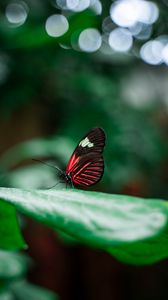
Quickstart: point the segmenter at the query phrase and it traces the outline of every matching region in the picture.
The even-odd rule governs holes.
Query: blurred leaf
[[[9,251],[4,251],[0,250],[0,279],[14,279],[22,276],[25,275],[25,274],[27,270],[27,265],[28,261],[27,257],[24,256],[18,253]],[[12,234],[12,231],[11,232]]]
[[[1,166],[5,168],[10,168],[16,165],[24,160],[29,159],[47,156],[53,156],[57,157],[63,161],[63,162],[67,160],[66,159],[67,155],[72,153],[74,145],[70,139],[61,137],[56,137],[58,138],[46,139],[36,139],[24,142],[17,145],[9,149],[5,154],[1,156],[0,161]]]
[[[12,204],[6,203],[3,202],[5,201],[0,201],[0,248],[3,249],[12,249],[25,248],[26,245],[21,235],[18,223],[16,216],[16,211]]]
[[[4,290],[0,290],[0,300],[15,300],[15,299],[11,292],[9,291]]]
[[[8,27],[6,23],[1,23],[0,29],[0,33],[3,38],[4,42],[4,45],[8,48],[27,48],[38,47],[49,43],[54,42],[54,39],[47,35],[43,26],[41,25],[36,25],[36,27],[34,23],[33,27],[31,24],[15,28]]]
[[[135,255],[137,251],[137,247],[131,247],[135,242],[142,241],[148,241],[149,238],[154,238],[162,236],[162,232],[166,229],[168,218],[168,207],[166,201],[156,200],[147,200],[135,197],[83,191],[77,190],[29,190],[2,188],[0,190],[0,197],[6,201],[13,203],[18,210],[52,227],[62,231],[87,244],[108,250],[108,252],[110,247],[119,260],[121,255],[121,261],[136,263]],[[142,247],[139,243],[139,250],[143,249],[143,254],[141,253],[142,258],[141,263],[150,263],[161,258],[161,252],[163,248],[165,254],[164,240],[161,238],[155,246],[156,255],[152,258],[145,255],[150,250],[150,244],[145,242]],[[122,253],[122,248],[118,256],[117,255],[115,249],[119,249],[126,246],[128,250],[129,261]],[[129,248],[131,250],[129,255]]]
[[[11,287],[11,289],[18,300],[54,300],[58,300],[58,297],[52,292],[44,288],[42,288],[26,282],[26,281],[15,282]]]
[[[52,168],[46,167],[39,163],[30,166],[24,167],[22,167],[11,172],[8,176],[8,183],[10,187],[25,188],[34,188],[32,189],[39,188],[47,188],[53,186],[58,182],[59,183],[58,177],[57,174],[57,170]],[[54,163],[52,161],[52,163],[54,167]],[[58,186],[60,187],[60,183]]]
[[[28,283],[24,278],[26,274],[29,261],[28,257],[23,255],[16,252],[6,251],[0,251],[0,285],[1,283],[0,292],[0,300],[25,300],[29,299],[33,300],[58,300],[58,297],[52,292],[48,290]]]

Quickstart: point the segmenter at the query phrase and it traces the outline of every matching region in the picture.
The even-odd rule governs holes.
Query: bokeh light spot
[[[85,10],[90,6],[90,0],[79,0],[77,5],[73,8],[73,11],[78,12]]]
[[[162,43],[161,42],[156,40],[152,40],[147,42],[142,46],[140,50],[140,54],[142,59],[149,64],[154,65],[158,65],[162,63],[163,62],[162,53],[164,47]]]
[[[118,25],[124,27],[134,26],[137,22],[141,22],[147,24],[153,24],[158,18],[159,14],[159,10],[156,4],[150,1],[140,0],[119,0],[117,1],[111,5],[110,12],[111,17],[114,22]]]
[[[152,24],[157,21],[157,20],[159,16],[159,10],[156,4],[152,2],[148,1],[141,1],[142,3],[140,7],[141,9],[139,13],[139,21],[140,21],[146,24]]]
[[[19,2],[13,2],[8,4],[6,8],[5,14],[8,21],[9,22],[14,25],[16,26],[20,26],[21,25],[26,21],[28,13],[28,8],[27,4],[21,1]]]
[[[75,12],[79,12],[84,10],[88,8],[90,5],[90,0],[57,0],[56,2],[59,8],[61,8],[63,10],[71,10]]]
[[[67,0],[66,3],[68,9],[71,10],[75,9],[79,4],[79,0]]]
[[[80,49],[86,52],[93,52],[97,51],[100,47],[102,42],[102,38],[100,32],[96,29],[92,28],[88,28],[81,32],[80,36],[78,41]]]
[[[68,21],[65,16],[57,14],[50,16],[46,21],[45,27],[47,32],[49,36],[56,37],[62,36],[62,35],[66,33],[69,28],[69,24]]]
[[[127,52],[131,48],[133,43],[133,39],[131,33],[126,29],[120,28],[116,28],[110,33],[109,38],[109,44],[112,49],[119,52]]]
[[[100,15],[102,12],[102,4],[99,0],[95,0],[92,4],[92,2],[90,3],[90,7],[94,12],[96,15]]]
[[[145,40],[149,39],[152,33],[152,25],[146,24],[139,22],[138,22],[133,26],[129,27],[129,30],[134,37],[139,40]]]
[[[112,19],[117,25],[125,27],[134,25],[136,22],[138,18],[137,10],[135,8],[135,4],[131,1],[128,0],[124,1],[118,1],[113,4],[112,5],[110,9],[110,14]]]

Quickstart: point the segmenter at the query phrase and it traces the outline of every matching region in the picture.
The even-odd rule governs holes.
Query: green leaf
[[[21,235],[18,223],[16,216],[16,209],[10,204],[0,200],[0,248],[3,249],[13,249],[24,248],[27,246],[26,245]]]
[[[4,251],[0,250],[0,279],[2,280],[9,279],[7,280],[17,278],[22,276],[26,274],[27,268],[28,258],[18,253],[9,251]]]
[[[10,291],[6,290],[8,291],[4,290],[0,290],[0,300],[16,300]]]
[[[56,294],[48,290],[28,283],[24,278],[27,272],[27,268],[30,261],[29,257],[23,255],[16,252],[6,251],[0,251],[0,299],[7,300],[12,300],[16,299],[25,300],[29,299],[34,300],[38,299],[39,300],[58,300]]]
[[[130,242],[150,237],[155,236],[167,225],[167,208],[164,201],[146,200],[134,197],[113,195],[102,193],[90,192],[75,190],[26,190],[10,188],[0,188],[0,197],[5,200],[14,204],[18,210],[36,219],[45,223],[54,228],[57,228],[79,239],[84,242],[103,247],[126,242]]]
[[[138,265],[151,264],[160,260],[168,257],[168,234],[163,233],[158,236],[152,239],[138,242],[132,243],[128,245],[121,245],[109,248],[109,253],[116,257],[119,260],[125,263],[133,264]]]
[[[58,300],[58,297],[52,292],[44,288],[39,287],[32,284],[30,284],[25,281],[15,282],[11,287],[11,289],[18,300],[54,300]]]
[[[155,262],[168,256],[168,207],[166,201],[145,199],[121,195],[113,195],[102,193],[81,191],[79,190],[29,190],[4,188],[0,188],[0,197],[4,200],[13,204],[21,212],[36,219],[37,220],[46,224],[54,229],[59,230],[86,244],[106,250],[123,262],[135,264],[147,264]],[[1,227],[3,230],[4,224],[2,219]],[[13,228],[11,228],[11,236],[13,236]],[[1,245],[3,242],[3,235],[0,231],[2,238]]]

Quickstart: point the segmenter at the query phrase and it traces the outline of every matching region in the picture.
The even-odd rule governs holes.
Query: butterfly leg
[[[71,182],[71,187],[74,188],[74,185],[71,177],[70,176]]]

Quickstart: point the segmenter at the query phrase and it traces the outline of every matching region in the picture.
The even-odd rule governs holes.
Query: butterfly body
[[[66,174],[68,173],[62,171],[59,175],[59,177],[61,181],[62,182],[66,182],[68,185],[73,186],[72,178],[70,173]]]
[[[76,185],[77,186],[90,186],[96,183],[102,178],[104,170],[104,164],[103,155],[102,155],[105,143],[105,135],[104,131],[100,128],[93,128],[84,136],[75,149],[69,161],[65,172],[61,172],[60,176],[62,180],[63,180],[68,184],[72,186]]]

